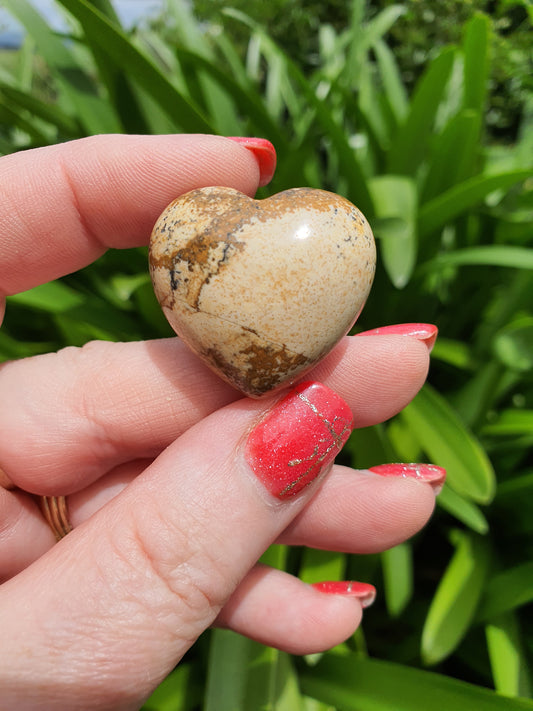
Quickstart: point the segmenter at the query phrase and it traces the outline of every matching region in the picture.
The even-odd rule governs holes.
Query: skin
[[[216,623],[298,655],[327,649],[353,634],[362,616],[358,599],[322,593],[285,573],[256,565],[256,561],[273,541],[357,553],[379,552],[408,538],[426,523],[435,505],[431,485],[403,478],[381,477],[335,465],[326,476],[289,501],[277,501],[261,486],[243,457],[242,445],[247,433],[279,396],[257,401],[243,398],[204,367],[177,339],[141,343],[94,343],[0,366],[0,466],[16,488],[0,488],[0,667],[1,709],[40,710],[137,709],[205,629]],[[257,161],[243,145],[212,136],[101,136],[1,158],[0,163],[0,314],[4,297],[78,269],[98,258],[108,247],[125,248],[146,244],[153,224],[164,207],[179,194],[203,185],[226,185],[253,196],[261,180]],[[384,421],[403,408],[421,388],[427,373],[429,349],[417,339],[395,334],[345,339],[307,378],[322,381],[346,399],[360,428]],[[29,493],[67,495],[74,531],[58,545]]]

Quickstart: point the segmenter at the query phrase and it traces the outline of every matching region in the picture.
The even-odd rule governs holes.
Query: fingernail
[[[392,476],[416,479],[423,482],[428,483],[433,487],[436,495],[442,490],[446,477],[446,470],[436,465],[429,464],[407,463],[394,463],[390,464],[377,465],[369,468],[370,471],[381,476]]]
[[[431,353],[438,334],[438,327],[432,324],[416,323],[407,323],[405,324],[396,324],[365,331],[357,334],[358,336],[379,335],[402,335],[415,338],[420,341],[425,343]]]
[[[286,499],[297,494],[319,476],[332,462],[348,438],[353,428],[352,412],[342,398],[321,383],[315,382],[303,382],[294,388],[274,406],[250,434],[246,446],[246,458],[253,471],[269,492],[279,499]]]
[[[272,143],[266,139],[253,137],[227,137],[228,139],[240,144],[252,152],[258,163],[260,171],[260,186],[266,186],[270,181],[274,173],[276,165],[276,152]]]
[[[348,596],[357,598],[360,602],[362,607],[366,608],[374,603],[376,596],[376,589],[373,585],[352,581],[324,581],[326,582],[313,583],[312,587],[321,592],[329,594],[335,594]]]

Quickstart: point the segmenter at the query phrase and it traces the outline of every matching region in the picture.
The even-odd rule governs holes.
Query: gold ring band
[[[40,496],[40,504],[41,510],[45,518],[58,541],[64,537],[73,530],[69,518],[67,504],[65,496]]]

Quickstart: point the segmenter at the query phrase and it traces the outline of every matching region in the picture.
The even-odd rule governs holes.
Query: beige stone
[[[370,226],[360,211],[346,199],[332,193],[308,188],[294,188],[262,200],[254,200],[235,190],[222,187],[209,187],[188,192],[170,204],[157,221],[150,241],[150,270],[156,295],[170,324],[179,336],[220,376],[247,395],[256,397],[296,381],[330,351],[352,327],[369,294],[375,270],[375,244]]]

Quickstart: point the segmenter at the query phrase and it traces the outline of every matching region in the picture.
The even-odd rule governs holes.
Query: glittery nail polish
[[[360,602],[363,608],[369,607],[374,602],[376,595],[376,588],[370,584],[353,581],[326,581],[312,584],[312,587],[321,592],[329,594],[334,594],[348,596],[357,598]]]
[[[245,452],[248,463],[256,475],[270,493],[279,499],[286,499],[297,494],[319,476],[332,462],[348,438],[353,428],[352,412],[342,398],[319,382],[303,382],[294,388],[270,410],[249,435]]]
[[[408,463],[394,463],[378,465],[369,468],[370,471],[381,476],[390,476],[414,479],[430,484],[434,489],[436,493],[439,493],[444,484],[446,476],[446,470],[439,466],[430,464]]]

